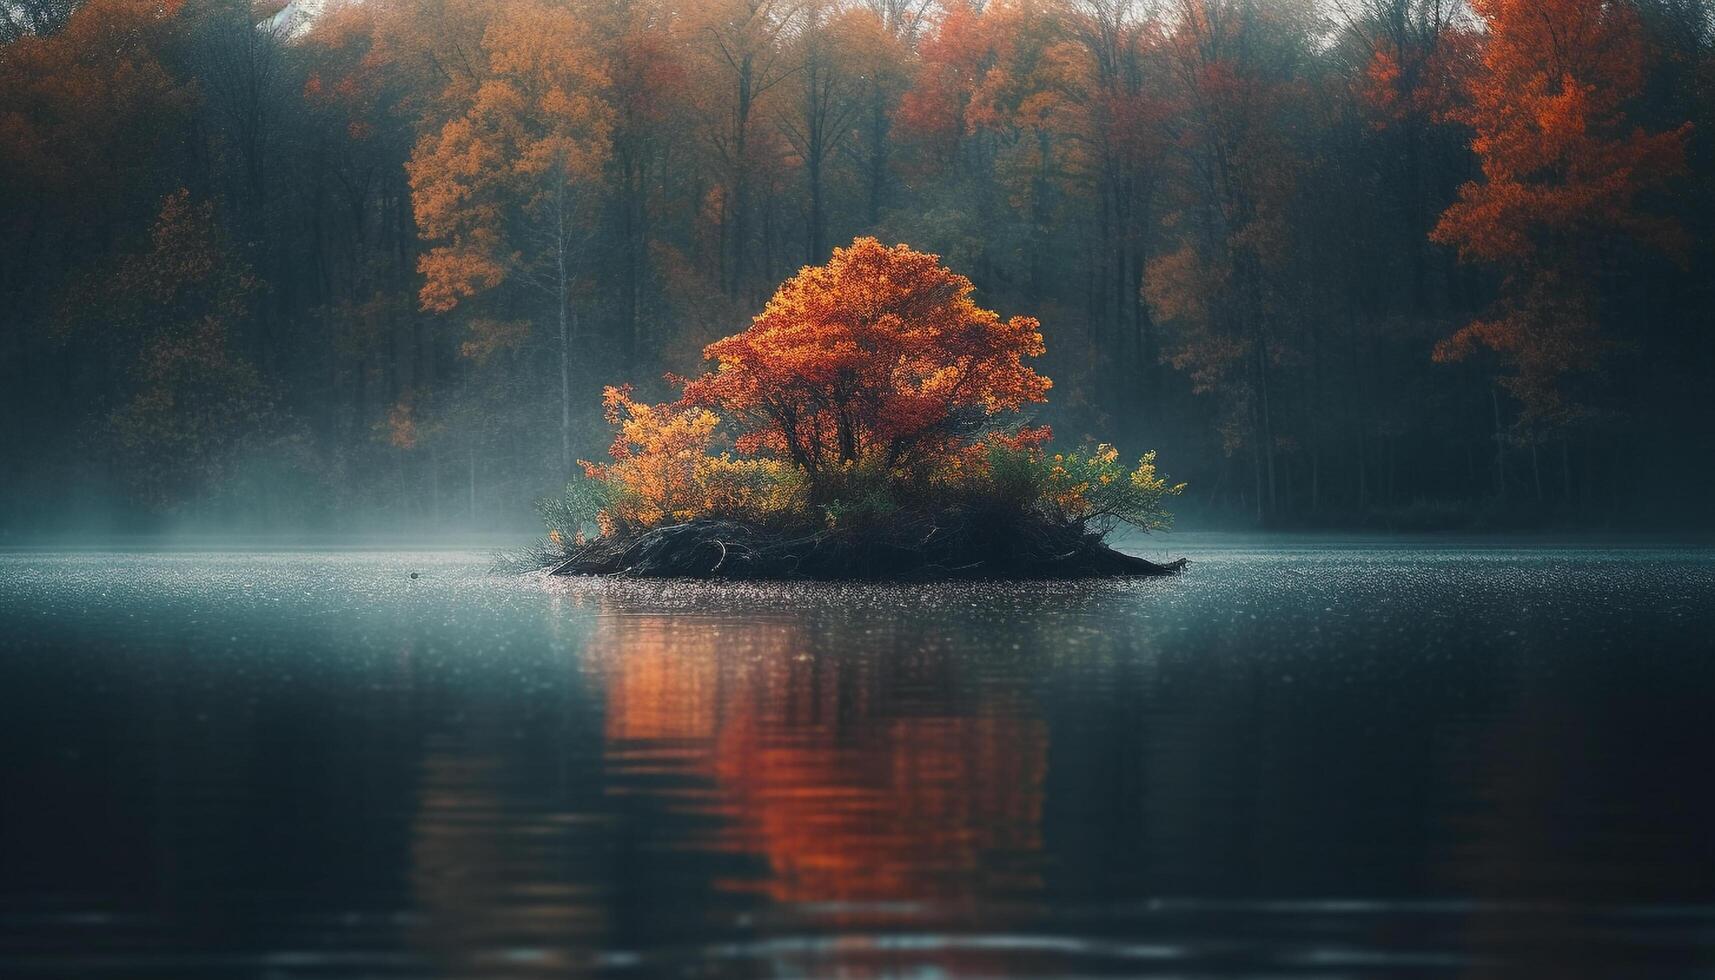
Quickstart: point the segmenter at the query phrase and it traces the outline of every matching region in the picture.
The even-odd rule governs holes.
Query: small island
[[[1038,320],[1020,315],[1006,319],[974,303],[972,281],[944,267],[937,256],[860,237],[822,266],[805,268],[783,285],[747,329],[705,348],[713,369],[694,379],[668,378],[681,397],[658,405],[635,399],[629,385],[604,390],[605,416],[615,429],[608,463],[586,463],[560,496],[541,502],[549,533],[534,562],[554,574],[760,579],[877,580],[963,578],[1059,578],[1175,574],[1186,561],[1158,564],[1115,550],[1105,539],[1120,524],[1148,532],[1170,526],[1165,500],[1184,489],[1158,474],[1153,451],[1129,467],[1108,444],[1054,452],[1048,427],[1029,424],[1022,411],[1046,400],[1051,383],[1028,363],[1045,352]]]

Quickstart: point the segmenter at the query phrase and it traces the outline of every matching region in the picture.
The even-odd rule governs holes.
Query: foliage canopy
[[[741,426],[736,445],[741,452],[765,451],[789,459],[817,483],[838,467],[865,464],[891,470],[925,466],[953,451],[995,416],[1044,399],[1051,383],[1025,362],[1045,352],[1037,320],[1027,317],[1002,318],[972,302],[972,281],[943,267],[935,256],[861,237],[820,267],[807,267],[783,285],[746,331],[711,344],[704,352],[717,369],[685,385],[685,404],[724,410]]]

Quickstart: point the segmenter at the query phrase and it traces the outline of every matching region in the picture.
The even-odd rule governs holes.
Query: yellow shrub
[[[614,462],[607,464],[581,463],[588,477],[609,484],[609,501],[598,521],[605,535],[618,528],[636,530],[703,517],[703,494],[697,478],[698,469],[708,458],[708,448],[720,420],[715,414],[703,409],[641,403],[632,399],[628,388],[607,388],[603,395],[608,420],[618,428],[610,452]]]
[[[701,510],[710,515],[756,520],[802,515],[808,508],[808,487],[802,473],[789,462],[770,459],[735,459],[729,453],[702,459],[696,470],[695,481],[701,495]]]

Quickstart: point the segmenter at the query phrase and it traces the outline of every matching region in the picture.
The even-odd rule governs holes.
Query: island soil
[[[547,571],[557,575],[616,575],[644,578],[867,580],[908,580],[1149,576],[1176,574],[1187,565],[1184,558],[1163,565],[1120,552],[1105,543],[1101,534],[1076,524],[1058,524],[1041,520],[971,520],[937,521],[918,519],[860,530],[776,529],[723,520],[700,520],[656,528],[627,539],[599,538],[555,559]]]

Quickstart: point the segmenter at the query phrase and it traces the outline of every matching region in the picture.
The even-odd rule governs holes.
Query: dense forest
[[[696,374],[705,344],[743,329],[780,282],[863,234],[933,253],[975,282],[983,306],[1040,319],[1055,401],[1041,416],[1063,441],[1098,432],[1131,455],[1153,447],[1187,490],[1182,523],[1284,526],[1611,526],[1709,519],[1701,491],[1715,470],[1715,0],[355,0],[322,4],[179,0],[0,0],[0,529],[17,536],[66,529],[511,528],[609,440],[600,391],[615,380]]]

